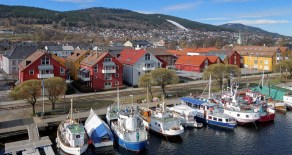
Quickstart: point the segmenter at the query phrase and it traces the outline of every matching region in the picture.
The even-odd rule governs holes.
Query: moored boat
[[[112,120],[111,123],[111,128],[115,137],[115,139],[119,145],[123,147],[128,150],[135,151],[141,151],[145,149],[148,142],[148,136],[147,132],[142,124],[142,120],[140,119],[138,109],[132,106],[128,107],[127,107],[123,110],[119,110],[118,114],[118,119],[116,120]]]
[[[183,127],[194,127],[199,128],[203,127],[203,125],[202,123],[198,123],[194,118],[195,117],[197,112],[196,110],[191,108],[184,104],[180,104],[169,108],[170,111],[172,111],[171,115],[180,119],[180,122]]]
[[[90,115],[89,116],[85,122],[85,128],[88,135],[91,140],[91,141],[95,147],[101,147],[108,146],[112,146],[114,140],[113,135],[109,127],[99,116],[95,114],[95,113],[91,108],[90,113]]]
[[[59,147],[65,152],[69,154],[79,155],[83,153],[87,150],[88,146],[88,139],[83,125],[77,122],[73,117],[73,99],[71,99],[71,106],[70,113],[71,113],[69,118],[61,122],[58,127],[57,132],[57,140],[56,138],[57,146]]]
[[[184,129],[180,123],[180,122],[179,118],[175,117],[172,116],[170,111],[165,109],[164,100],[161,105],[161,107],[156,107],[155,111],[147,108],[141,108],[142,117],[144,126],[148,129],[166,137],[177,136],[181,135],[184,131]]]

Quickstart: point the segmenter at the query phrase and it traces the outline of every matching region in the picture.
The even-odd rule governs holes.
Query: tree
[[[138,85],[140,87],[145,87],[147,90],[148,88],[148,90],[150,94],[151,99],[152,101],[153,97],[152,89],[151,89],[153,84],[154,84],[152,76],[150,73],[145,73],[144,75],[139,78]]]
[[[28,103],[30,103],[32,106],[32,111],[34,116],[35,114],[35,105],[37,101],[37,98],[40,97],[41,93],[41,81],[39,80],[29,80],[27,81],[26,81],[17,86],[10,92],[9,96],[14,99],[16,100],[21,99]]]
[[[204,79],[208,79],[211,74],[212,79],[216,80],[219,85],[222,86],[224,78],[228,81],[228,85],[230,86],[230,75],[232,74],[233,77],[235,77],[239,78],[241,76],[241,72],[237,65],[233,65],[227,64],[223,64],[219,63],[221,64],[213,64],[207,67],[209,68],[205,69],[203,75]]]
[[[150,73],[153,79],[154,84],[160,86],[163,93],[164,97],[166,96],[165,88],[166,86],[171,84],[175,84],[179,82],[179,79],[175,72],[176,71],[166,69],[164,68],[159,68],[157,69],[150,72]]]
[[[55,109],[55,104],[59,97],[60,96],[64,95],[67,89],[67,85],[65,80],[59,77],[53,77],[44,80],[44,86],[47,98],[51,101],[52,105],[52,109]]]
[[[283,77],[285,77],[287,76],[283,74],[287,71],[287,73],[288,71],[291,77],[292,73],[292,61],[290,58],[289,60],[285,60],[280,62],[276,65],[275,65],[274,69],[276,72],[280,72],[281,73]]]

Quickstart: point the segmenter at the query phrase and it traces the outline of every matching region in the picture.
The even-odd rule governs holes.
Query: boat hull
[[[69,154],[76,155],[80,155],[86,151],[88,147],[88,143],[86,143],[81,147],[71,147],[64,144],[60,138],[59,132],[57,132],[57,142],[58,148],[59,146],[62,150],[63,151]],[[59,128],[58,129],[59,131]]]
[[[264,122],[270,122],[274,121],[275,117],[275,113],[271,114],[270,114],[263,116],[262,115],[258,121],[259,122],[263,123]]]
[[[145,149],[148,142],[147,140],[143,141],[136,142],[132,142],[124,140],[117,135],[116,132],[113,132],[116,142],[120,145],[118,146],[121,146],[127,150],[136,151],[138,152],[143,150]]]
[[[209,125],[218,126],[216,127],[221,127],[229,129],[234,129],[236,126],[235,122],[234,124],[228,123],[219,122],[210,120],[207,120],[207,124]]]

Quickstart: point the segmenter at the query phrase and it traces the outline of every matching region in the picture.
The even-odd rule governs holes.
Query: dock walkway
[[[48,136],[43,137],[39,137],[39,133],[38,128],[36,124],[29,124],[31,125],[27,125],[27,127],[29,138],[28,140],[24,140],[15,142],[7,143],[5,145],[5,154],[15,154],[18,152],[24,151],[24,153],[31,154],[35,153],[36,155],[38,151],[36,149],[44,147],[47,147],[52,145],[52,143]]]

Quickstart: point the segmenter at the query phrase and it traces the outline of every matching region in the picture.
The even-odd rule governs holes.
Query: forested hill
[[[175,29],[176,27],[165,20],[172,20],[189,29],[202,30],[209,31],[214,31],[229,30],[221,27],[196,22],[189,20],[167,15],[157,14],[144,14],[128,10],[120,9],[98,8],[93,8],[78,10],[61,12],[59,11],[54,11],[40,8],[21,6],[14,6],[0,5],[0,17],[2,20],[1,25],[10,24],[14,25],[16,24],[56,24],[60,25],[64,27],[70,26],[77,27],[87,27],[108,28],[131,29],[139,29],[143,30],[152,29]]]

